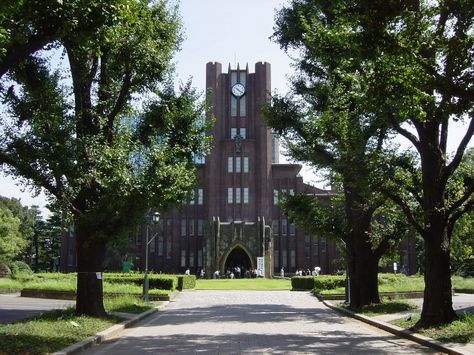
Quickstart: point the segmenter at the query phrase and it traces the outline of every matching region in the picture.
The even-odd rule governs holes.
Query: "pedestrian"
[[[282,267],[280,273],[281,271],[281,277],[284,277],[285,276],[284,267]]]
[[[187,270],[186,268],[185,275],[190,275],[190,269],[188,268]]]

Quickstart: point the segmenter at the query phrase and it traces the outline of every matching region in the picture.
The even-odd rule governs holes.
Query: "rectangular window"
[[[295,250],[291,250],[290,253],[290,267],[293,268],[295,267],[296,263],[296,254]]]
[[[249,171],[249,159],[248,157],[244,157],[243,160],[243,171],[244,173],[248,173]]]
[[[235,191],[236,196],[234,197],[236,197],[235,202],[238,204],[242,203],[241,202],[241,190],[240,188],[236,188]]]
[[[231,128],[231,139],[234,139],[237,134],[237,128]]]
[[[248,204],[249,202],[249,188],[244,188],[243,191],[243,202],[244,204]]]
[[[163,236],[159,236],[158,241],[158,256],[163,256],[164,243],[164,239]]]
[[[187,233],[186,226],[186,219],[182,219],[181,222],[181,235],[182,237],[186,236],[186,231]]]
[[[186,265],[186,250],[181,250],[181,267],[185,267]]]
[[[290,236],[295,236],[296,232],[296,230],[295,223],[293,222],[291,223],[290,224]]]
[[[237,79],[237,71],[233,71],[229,74],[231,74],[231,87],[236,84],[238,80]]]
[[[190,250],[189,255],[189,265],[190,267],[194,267],[194,251],[192,250]]]
[[[167,259],[171,259],[172,251],[172,244],[171,235],[168,235],[166,243],[166,257]]]
[[[282,250],[282,265],[286,270],[287,266],[287,250]]]
[[[194,205],[195,203],[195,192],[193,189],[190,193],[189,200],[190,205]]]
[[[273,234],[274,236],[278,236],[279,234],[279,221],[275,219],[275,220],[272,221],[272,228]]]
[[[305,246],[305,257],[306,259],[310,259],[310,248],[309,246]]]
[[[274,250],[274,266],[275,268],[279,268],[279,250]]]
[[[194,219],[190,219],[189,222],[189,234],[190,236],[194,236],[195,231],[194,224]]]
[[[228,173],[232,173],[233,171],[233,157],[228,157],[227,160],[227,169]]]
[[[235,169],[236,173],[240,173],[241,171],[241,159],[240,157],[236,157],[235,160],[235,166],[236,164]]]
[[[277,189],[274,189],[273,192],[273,203],[274,205],[278,205],[279,199],[279,193]]]
[[[202,259],[203,259],[202,254],[202,249],[199,249],[197,253],[197,266],[201,268],[203,264]]]
[[[197,234],[199,236],[203,236],[203,224],[204,220],[200,219],[198,219]]]
[[[155,246],[156,248],[155,242],[156,244],[156,240],[157,239],[153,240],[149,243],[149,251],[150,253],[154,253],[155,251]]]
[[[227,191],[227,200],[229,204],[233,203],[233,188],[228,188]]]
[[[231,96],[231,117],[236,117],[237,115],[237,105],[238,101],[236,97],[232,95]]]
[[[240,136],[243,138],[241,139],[246,139],[246,128],[240,128]]]
[[[241,98],[240,96],[239,103],[240,115],[241,117],[245,117],[246,115],[246,96],[242,96]]]
[[[282,219],[281,222],[281,234],[282,236],[286,236],[287,234],[287,219]]]
[[[203,193],[203,189],[198,189],[198,205],[203,205],[203,200],[204,196]]]

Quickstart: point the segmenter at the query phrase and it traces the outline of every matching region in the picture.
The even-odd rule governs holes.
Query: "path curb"
[[[101,343],[115,336],[125,329],[132,327],[134,325],[140,321],[158,312],[159,310],[165,304],[161,304],[156,307],[139,314],[130,319],[124,321],[94,335],[83,340],[77,343],[75,343],[57,352],[55,352],[51,355],[67,355],[76,354],[93,346]]]
[[[355,313],[351,311],[334,305],[322,299],[323,304],[332,309],[347,316],[351,317],[396,335],[418,343],[420,344],[442,352],[447,354],[456,355],[468,355],[473,353],[471,352],[465,352],[451,348],[440,342],[431,338],[422,335],[416,334],[406,329],[384,322],[375,320],[369,317]]]

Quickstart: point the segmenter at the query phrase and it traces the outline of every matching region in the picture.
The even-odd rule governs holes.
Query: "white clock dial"
[[[233,85],[231,90],[233,95],[237,97],[240,97],[244,95],[245,93],[245,86],[240,83],[236,83],[238,84]]]

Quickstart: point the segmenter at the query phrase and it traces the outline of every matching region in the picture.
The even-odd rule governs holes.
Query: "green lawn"
[[[291,289],[291,279],[267,279],[259,278],[257,279],[198,279],[196,282],[196,289],[209,289],[232,290],[260,290],[283,289],[287,290]]]
[[[416,332],[442,342],[469,343],[474,343],[474,314],[465,313],[459,316],[459,319],[449,324],[442,326],[433,328],[416,330]],[[389,322],[403,328],[412,328],[420,318],[419,313],[408,318],[402,318]]]

